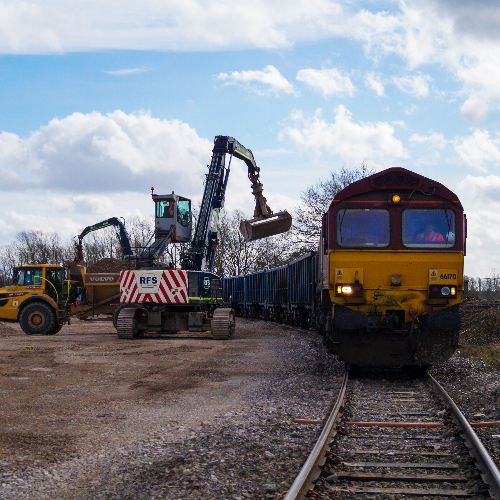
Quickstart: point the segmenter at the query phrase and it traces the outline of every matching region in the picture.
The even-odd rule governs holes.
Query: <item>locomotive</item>
[[[337,194],[323,217],[317,251],[311,252],[287,265],[250,274],[223,279],[223,295],[225,302],[234,308],[237,314],[316,329],[323,335],[326,346],[349,364],[359,366],[428,366],[446,361],[458,346],[460,324],[459,305],[464,288],[463,265],[464,261],[467,223],[463,208],[457,196],[442,184],[402,168],[391,168],[352,183]]]

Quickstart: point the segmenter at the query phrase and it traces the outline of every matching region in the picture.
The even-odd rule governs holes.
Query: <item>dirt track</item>
[[[206,337],[151,338],[132,341],[118,340],[114,328],[107,323],[92,324],[77,322],[53,337],[30,337],[23,334],[1,339],[0,420],[0,459],[11,468],[59,461],[89,446],[104,445],[107,440],[113,447],[145,434],[145,429],[162,427],[180,430],[198,425],[214,413],[223,412],[238,403],[238,397],[252,387],[252,376],[257,376],[263,365],[273,362],[261,339],[253,338],[247,332],[232,342],[218,342]],[[259,352],[257,365],[242,360],[254,357]],[[182,394],[182,405],[175,404]]]
[[[236,339],[218,342],[203,336],[189,336],[119,340],[111,323],[76,322],[55,336],[28,337],[14,324],[14,331],[0,330],[0,492],[0,498],[156,498],[150,495],[151,480],[134,477],[142,466],[156,467],[156,459],[171,459],[175,447],[192,457],[170,466],[161,465],[162,474],[170,470],[170,480],[153,481],[162,498],[209,498],[209,490],[218,499],[222,493],[230,498],[262,498],[263,482],[277,483],[278,475],[267,476],[269,469],[280,469],[277,461],[271,466],[263,454],[266,450],[272,457],[283,452],[282,490],[286,488],[286,478],[293,478],[292,463],[297,471],[305,456],[304,445],[313,441],[317,428],[295,428],[292,417],[323,417],[331,397],[326,386],[333,383],[319,357],[327,356],[315,334],[279,325],[238,319]],[[213,441],[222,466],[236,453],[256,462],[249,474],[235,482],[233,468],[228,472],[214,469],[213,460],[198,464],[200,455],[194,448],[219,432],[230,432],[234,439],[227,451],[220,447],[222,437]],[[290,442],[285,445],[275,435],[281,431]],[[319,394],[307,393],[318,382]],[[249,400],[260,409],[257,413],[249,406]],[[249,441],[247,432],[255,434]],[[310,347],[310,338],[316,346]]]

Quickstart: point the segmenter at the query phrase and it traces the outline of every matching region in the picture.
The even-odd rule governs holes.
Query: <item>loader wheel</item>
[[[63,325],[64,324],[60,324],[56,323],[56,324],[52,330],[47,334],[50,335],[54,335],[56,334],[62,329]]]
[[[20,317],[20,325],[24,332],[29,335],[49,335],[54,329],[56,325],[56,320],[54,312],[50,306],[37,302],[36,303],[32,303],[23,308]]]
[[[227,308],[220,308],[215,310],[213,315],[212,322],[212,334],[214,339],[219,340],[226,340],[234,337],[235,327],[235,313],[233,309]]]

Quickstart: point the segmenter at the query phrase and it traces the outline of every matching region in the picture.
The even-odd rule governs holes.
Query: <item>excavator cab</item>
[[[155,235],[157,240],[170,234],[170,241],[174,243],[188,242],[191,238],[192,223],[191,200],[175,194],[159,195],[152,193],[152,197],[155,204]]]

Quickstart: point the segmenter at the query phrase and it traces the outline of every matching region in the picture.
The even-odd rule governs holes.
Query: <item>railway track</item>
[[[395,373],[388,373],[376,379],[354,378],[350,380],[347,371],[341,393],[325,425],[319,440],[284,500],[313,499],[371,499],[449,499],[472,498],[481,500],[500,499],[500,473],[461,412],[437,382],[431,377],[417,379]]]

